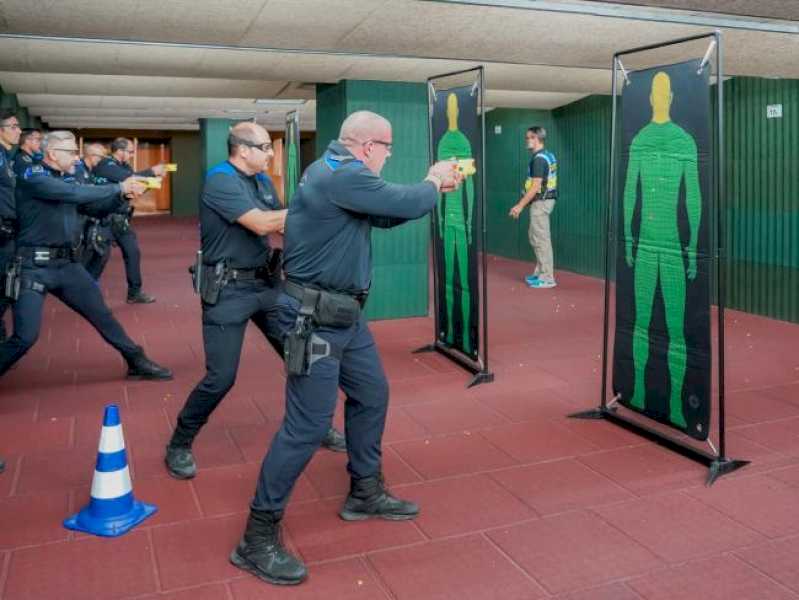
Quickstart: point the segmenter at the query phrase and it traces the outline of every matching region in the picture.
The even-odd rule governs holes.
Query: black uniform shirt
[[[126,163],[119,162],[114,157],[106,157],[97,164],[93,170],[92,174],[98,184],[111,183],[120,183],[126,179],[134,175],[138,175],[144,177],[151,177],[155,176],[152,170],[148,169],[134,173],[133,169]]]
[[[339,142],[333,141],[323,156],[305,171],[290,205],[286,223],[284,247],[284,270],[288,278],[298,283],[311,285],[332,291],[359,293],[370,288],[372,267],[371,252],[371,226],[389,228],[424,215],[433,209],[439,196],[435,185],[430,182],[408,185],[400,185],[387,182],[371,171]]]
[[[102,205],[109,213],[124,201],[119,184],[96,186],[77,184],[74,175],[65,174],[50,168],[45,162],[29,167],[20,179],[16,191],[17,214],[19,221],[19,232],[17,236],[17,246],[59,247],[74,247],[79,243],[80,229],[80,219],[77,210],[80,205],[91,204],[95,206]]]
[[[15,177],[13,166],[9,157],[9,152],[0,144],[0,218],[9,219],[16,218],[15,201],[14,197]]]
[[[21,178],[27,168],[34,164],[38,164],[41,160],[36,159],[20,148],[17,152],[13,162],[13,169],[17,179]]]
[[[270,179],[262,174],[248,176],[226,161],[208,170],[200,201],[200,220],[203,263],[211,265],[226,259],[229,268],[248,269],[263,266],[269,258],[269,244],[267,238],[254,233],[236,221],[251,209],[272,210],[279,208],[276,191]]]

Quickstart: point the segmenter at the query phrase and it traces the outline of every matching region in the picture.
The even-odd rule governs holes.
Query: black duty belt
[[[60,259],[64,259],[73,261],[77,261],[79,257],[79,249],[68,247],[41,247],[21,246],[17,248],[17,255],[27,258],[31,258],[35,261],[42,261]]]
[[[312,286],[304,286],[286,279],[283,283],[283,288],[286,294],[302,303],[304,296],[304,291],[306,287],[310,287],[313,289],[319,289]],[[320,290],[332,295],[337,295],[348,296],[354,299],[363,307],[368,297],[368,290],[355,293],[332,292],[327,290]]]
[[[260,278],[255,268],[243,269],[228,268],[226,272],[227,278],[230,281],[253,281]]]

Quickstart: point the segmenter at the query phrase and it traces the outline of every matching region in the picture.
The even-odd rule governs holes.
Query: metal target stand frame
[[[494,373],[488,370],[488,342],[487,277],[488,265],[486,249],[487,245],[487,219],[485,207],[486,197],[486,139],[484,97],[485,91],[484,66],[479,66],[434,76],[427,79],[428,101],[430,108],[428,112],[429,142],[429,153],[431,164],[435,161],[435,151],[433,139],[433,109],[435,98],[434,81],[475,72],[479,75],[473,87],[479,87],[479,99],[478,108],[480,116],[481,148],[480,162],[478,169],[480,176],[481,200],[479,207],[480,215],[480,232],[476,237],[478,244],[477,251],[480,258],[478,272],[478,282],[480,286],[481,316],[481,337],[477,360],[472,359],[438,340],[439,322],[439,306],[438,291],[441,275],[435,259],[435,242],[437,222],[437,214],[435,210],[431,216],[431,239],[434,251],[433,262],[434,313],[436,340],[432,343],[413,350],[414,354],[436,352],[446,357],[475,375],[467,387],[471,388],[477,385],[494,381]]]
[[[724,136],[722,49],[721,31],[712,32],[639,47],[618,52],[613,55],[612,72],[612,112],[610,154],[610,170],[606,224],[603,344],[602,357],[602,376],[600,406],[592,410],[571,414],[570,418],[608,421],[708,467],[707,486],[711,486],[718,478],[746,466],[750,461],[729,458],[726,454],[725,413],[725,389],[724,318],[725,294],[724,266],[725,256],[722,203],[725,196],[724,185]],[[717,93],[716,100],[717,105],[715,141],[717,145],[714,192],[716,228],[715,256],[718,332],[718,410],[719,448],[715,448],[709,437],[706,441],[712,453],[687,444],[664,433],[630,418],[618,412],[618,397],[607,401],[610,292],[610,245],[614,239],[613,218],[616,192],[615,185],[618,119],[618,72],[627,80],[627,74],[620,60],[621,56],[682,44],[711,37],[711,42],[701,64],[704,68],[715,49]]]

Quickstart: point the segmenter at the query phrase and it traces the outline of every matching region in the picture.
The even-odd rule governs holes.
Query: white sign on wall
[[[782,118],[783,116],[783,104],[775,104],[773,105],[767,105],[767,119]]]

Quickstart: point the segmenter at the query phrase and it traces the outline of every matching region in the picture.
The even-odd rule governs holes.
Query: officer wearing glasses
[[[128,366],[128,377],[134,379],[171,379],[171,372],[148,359],[141,348],[131,340],[105,304],[99,288],[77,259],[80,233],[78,207],[90,205],[97,212],[111,212],[125,202],[125,196],[143,192],[144,186],[131,178],[119,184],[96,186],[78,184],[74,177],[78,149],[74,135],[66,131],[55,131],[47,134],[43,141],[44,157],[41,163],[28,167],[18,182],[16,193],[16,205],[19,224],[16,255],[21,262],[21,267],[14,314],[14,334],[0,345],[0,377],[33,346],[39,335],[45,295],[51,293],[90,322],[102,337],[122,355]]]
[[[196,476],[196,464],[191,449],[193,441],[212,413],[233,386],[236,378],[246,327],[251,321],[277,350],[281,347],[270,324],[279,288],[279,265],[270,267],[273,255],[267,236],[272,233],[282,233],[287,210],[281,209],[277,193],[271,181],[262,172],[274,155],[269,134],[261,126],[248,122],[232,127],[228,139],[228,159],[207,172],[200,202],[201,259],[194,266],[195,291],[201,295],[203,336],[207,373],[192,391],[178,417],[176,427],[166,450],[165,461],[169,474],[178,479],[188,479]]]
[[[127,204],[111,216],[111,223],[114,240],[122,252],[128,287],[127,302],[133,304],[145,304],[154,302],[155,298],[142,291],[141,254],[137,237],[131,223],[132,208]],[[92,174],[97,184],[112,183],[119,183],[134,175],[145,177],[163,176],[166,168],[162,163],[135,173],[130,165],[134,152],[133,143],[127,138],[116,138],[111,145],[111,156],[101,160],[93,170]],[[98,280],[106,263],[101,263],[98,271],[90,273]]]
[[[441,192],[455,190],[461,179],[452,161],[433,164],[424,181],[410,186],[388,183],[379,176],[392,148],[392,127],[384,117],[363,110],[349,115],[342,125],[338,140],[330,143],[322,158],[306,169],[288,210],[284,243],[285,286],[277,301],[277,327],[284,337],[287,371],[285,416],[264,460],[243,538],[229,558],[233,564],[267,582],[284,585],[301,583],[307,576],[306,567],[283,546],[280,535],[281,520],[294,485],[331,425],[339,388],[346,393],[345,413],[350,493],[339,514],[347,522],[373,518],[396,520],[414,519],[420,510],[416,504],[395,497],[387,490],[382,475],[381,444],[388,404],[388,385],[376,345],[361,310],[371,283],[371,227],[389,228],[424,216],[434,208]]]
[[[14,195],[15,178],[12,163],[10,159],[10,151],[18,142],[21,130],[15,113],[8,109],[0,109],[0,344],[5,340],[7,335],[3,317],[12,300],[5,295],[5,275],[9,265],[14,261],[15,247],[14,241],[17,225]],[[5,462],[0,458],[0,473],[5,469]]]
[[[13,111],[3,108],[0,112],[0,343],[6,339],[7,334],[3,317],[8,307],[13,302],[5,294],[5,276],[8,268],[15,256],[15,248],[14,241],[17,228],[17,222],[14,196],[15,182],[15,175],[10,157],[12,148],[18,143],[21,132],[20,125]]]

